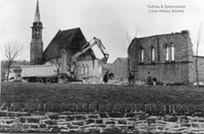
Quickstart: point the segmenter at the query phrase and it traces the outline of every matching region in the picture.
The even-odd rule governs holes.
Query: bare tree
[[[127,29],[127,35],[126,39],[127,37],[127,41],[130,45],[131,40]]]
[[[66,53],[67,52],[63,49],[58,51],[57,50],[55,58],[51,59],[50,62],[51,64],[55,65],[55,66],[57,69],[57,77],[60,73],[60,69],[62,65],[62,55]]]
[[[196,51],[195,64],[196,77],[196,81],[197,87],[199,86],[199,82],[198,69],[198,48],[200,43],[201,33],[201,29],[202,31],[201,27],[202,23],[201,22],[199,29],[197,41]]]
[[[22,49],[23,47],[16,42],[11,41],[9,42],[8,43],[4,45],[4,52],[6,60],[5,62],[5,66],[7,70],[7,75],[6,79],[8,82],[10,70],[13,63],[15,59],[17,59],[19,55],[19,53]]]
[[[127,41],[130,45],[131,41],[131,36],[130,38],[129,33],[127,29]],[[140,27],[138,27],[136,31],[134,36],[137,37],[138,32]]]
[[[134,86],[135,80],[135,75],[130,69],[130,64],[129,55],[128,58],[128,66],[127,64],[128,68],[127,66],[128,73],[127,71],[128,75],[126,76],[128,76],[128,80],[129,84],[133,84]],[[131,40],[132,40],[128,33],[128,29],[127,31],[127,41],[129,45],[131,44]],[[135,33],[135,37],[133,38],[137,37],[138,31],[139,31],[139,27],[138,27],[136,32]],[[126,45],[127,54],[128,56],[128,48]]]
[[[58,51],[57,54],[55,58],[50,60],[50,63],[54,65],[55,65],[55,66],[57,69],[57,77],[59,75],[59,71],[61,66],[61,62],[60,58],[61,60],[61,56]]]

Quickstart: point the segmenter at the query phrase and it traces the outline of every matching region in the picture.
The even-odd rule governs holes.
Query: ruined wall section
[[[147,81],[148,72],[150,72],[152,76],[152,77],[156,77],[159,82],[162,83],[169,83],[174,84],[176,83],[187,84],[190,82],[189,77],[189,73],[191,70],[190,71],[189,67],[193,62],[193,57],[192,59],[193,54],[192,45],[190,38],[189,32],[187,31],[183,31],[180,33],[170,34],[151,36],[152,37],[139,38],[135,38],[132,42],[129,48],[130,70],[134,70],[136,73],[136,79],[139,80]],[[143,48],[144,52],[144,62],[140,64],[140,48]],[[155,55],[154,53],[155,60],[156,61],[152,62],[151,54],[151,50],[152,46],[155,50]],[[169,45],[169,61],[166,61],[166,52],[165,48]],[[172,55],[171,57],[172,52],[171,47],[173,43],[174,49],[174,61],[172,61]]]
[[[204,82],[204,57],[198,57],[198,67],[199,77],[199,81]]]
[[[198,72],[199,82],[204,82],[204,57],[202,56],[198,56]],[[195,62],[195,58],[197,57],[193,56],[193,62],[194,63],[190,64],[190,69],[189,67],[190,73],[189,74],[191,83],[197,82],[196,81],[196,77]]]
[[[138,56],[139,52],[139,43],[140,39],[136,38],[134,39],[133,39],[128,49],[128,55],[129,61],[128,65],[129,63],[129,68],[127,69],[131,70],[129,71],[135,74],[136,79],[138,79],[137,76],[138,71],[139,59],[139,54]]]
[[[187,38],[188,42],[188,46],[189,60],[190,62],[194,62],[195,61],[194,58],[193,45],[193,43],[191,41],[190,35],[189,33]]]
[[[148,73],[149,72],[151,73],[151,77],[153,78],[155,77],[159,83],[163,84],[188,84],[189,82],[188,67],[190,66],[187,64],[178,63],[176,64],[161,64],[147,65],[143,65],[139,66],[139,71],[138,76],[140,79],[138,80],[147,81]]]

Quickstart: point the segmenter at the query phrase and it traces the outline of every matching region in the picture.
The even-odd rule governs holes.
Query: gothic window
[[[81,66],[80,72],[81,70],[80,74],[83,74],[83,66]]]
[[[86,68],[86,74],[89,74],[89,67],[87,63]]]
[[[155,62],[155,49],[152,45],[151,48],[151,62]]]
[[[171,61],[174,61],[175,59],[175,47],[173,43],[171,43]]]
[[[86,66],[82,65],[81,70],[81,74],[85,74],[85,67]]]
[[[84,65],[84,74],[87,74],[88,69],[87,71],[87,65]]]
[[[86,74],[86,66],[84,64],[83,73],[84,74]]]
[[[140,53],[140,63],[143,63],[144,61],[144,50],[141,46],[140,50],[139,55]]]
[[[169,45],[167,44],[164,45],[165,49],[165,59],[168,63],[169,59]]]

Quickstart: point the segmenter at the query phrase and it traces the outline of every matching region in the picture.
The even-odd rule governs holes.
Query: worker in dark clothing
[[[152,81],[150,72],[148,72],[148,76],[147,81],[148,85],[152,85]]]
[[[109,73],[108,76],[108,78],[112,80],[113,78],[114,80],[114,73]]]
[[[108,79],[109,69],[105,74],[103,78],[103,80],[106,84],[108,81]]]
[[[129,72],[128,81],[129,81],[129,85],[133,84],[134,86],[134,84],[135,80],[134,82],[135,77],[133,73],[131,72]]]

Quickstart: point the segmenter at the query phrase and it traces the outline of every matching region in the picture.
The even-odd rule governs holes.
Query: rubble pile
[[[102,78],[93,77],[88,79],[83,79],[83,84],[103,84],[104,83],[102,79]]]

